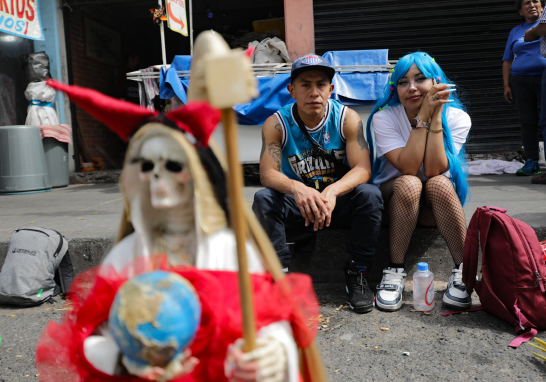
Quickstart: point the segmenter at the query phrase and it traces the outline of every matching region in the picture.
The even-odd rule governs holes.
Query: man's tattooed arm
[[[272,142],[268,144],[268,152],[272,159],[273,159],[277,166],[277,170],[281,171],[282,156],[282,152],[281,147],[278,143]]]
[[[367,142],[364,136],[363,124],[361,120],[360,120],[358,124],[357,131],[357,141],[362,150],[364,150],[369,151],[369,147]]]

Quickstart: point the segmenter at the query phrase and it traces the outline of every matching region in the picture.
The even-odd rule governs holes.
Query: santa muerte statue
[[[206,102],[197,101],[162,115],[126,102],[110,98],[95,91],[48,81],[49,85],[68,94],[71,100],[129,142],[121,182],[125,205],[118,240],[99,267],[85,272],[74,282],[71,294],[73,310],[65,314],[60,324],[50,322],[38,344],[36,355],[37,368],[42,381],[137,381],[141,380],[212,381],[231,380],[276,382],[306,380],[315,382],[324,380],[323,368],[313,340],[317,325],[318,307],[309,276],[300,275],[284,276],[267,238],[252,215],[227,205],[235,200],[233,179],[228,197],[224,161],[209,139],[219,121],[220,113]],[[255,91],[254,80],[250,73],[248,59],[243,52],[231,51],[219,36],[207,32],[197,38],[189,99],[206,100],[224,109],[224,125],[234,125],[226,103],[239,101],[230,91],[252,95]],[[302,354],[303,363],[298,360],[298,347]],[[248,229],[251,234],[248,240],[243,237]],[[232,178],[237,174],[230,168]]]

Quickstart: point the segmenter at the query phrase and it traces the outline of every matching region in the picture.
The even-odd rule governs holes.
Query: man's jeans
[[[542,130],[543,136],[543,140],[546,141],[546,66],[542,76],[541,93],[541,100],[540,121],[540,125]],[[546,143],[543,144],[546,146]]]
[[[356,264],[372,263],[377,248],[383,208],[383,201],[378,187],[370,184],[361,184],[351,192],[337,198],[335,207],[332,214],[330,228],[351,228],[351,239],[347,251]],[[293,195],[285,194],[270,188],[266,188],[256,193],[254,197],[253,210],[269,237],[281,263],[285,266],[290,262],[291,254],[287,244],[286,231],[295,230],[313,232],[313,222],[305,228],[305,221],[296,203]]]

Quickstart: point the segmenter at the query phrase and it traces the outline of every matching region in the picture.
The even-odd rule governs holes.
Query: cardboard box
[[[257,20],[253,22],[253,28],[255,32],[262,33],[272,33],[276,37],[280,38],[281,40],[285,41],[285,28],[284,17],[280,18],[261,20]]]

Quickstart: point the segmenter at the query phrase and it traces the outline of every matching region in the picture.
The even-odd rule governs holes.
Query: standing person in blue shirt
[[[538,25],[533,28],[526,31],[524,39],[525,42],[531,42],[540,39],[540,53],[542,57],[546,57],[546,11],[543,11],[540,17]],[[542,89],[541,104],[540,123],[543,135],[546,140],[546,66],[542,76]],[[541,175],[532,178],[531,182],[535,184],[546,184],[546,172]]]
[[[541,171],[538,163],[539,155],[538,135],[537,131],[538,121],[538,106],[541,101],[541,92],[542,74],[546,66],[546,59],[540,55],[540,44],[538,40],[531,42],[524,42],[524,36],[526,31],[538,25],[543,8],[540,0],[516,0],[516,7],[525,22],[513,28],[509,35],[503,58],[503,69],[504,97],[509,104],[515,99],[520,121],[522,142],[525,150],[526,161],[523,167],[517,171],[516,175],[539,175]]]
[[[336,101],[329,99],[335,86],[331,83],[335,73],[328,60],[313,54],[309,54],[294,61],[292,65],[291,83],[286,87],[296,102],[285,106],[264,122],[262,133],[262,149],[260,159],[260,181],[266,188],[256,193],[254,198],[253,209],[268,235],[286,272],[291,256],[287,243],[286,231],[295,230],[315,231],[329,227],[352,229],[352,235],[347,251],[351,259],[344,268],[351,309],[358,313],[366,313],[373,309],[374,297],[365,277],[371,267],[378,242],[383,204],[378,187],[367,183],[371,176],[371,168],[368,145],[364,136],[362,121],[357,113]]]

